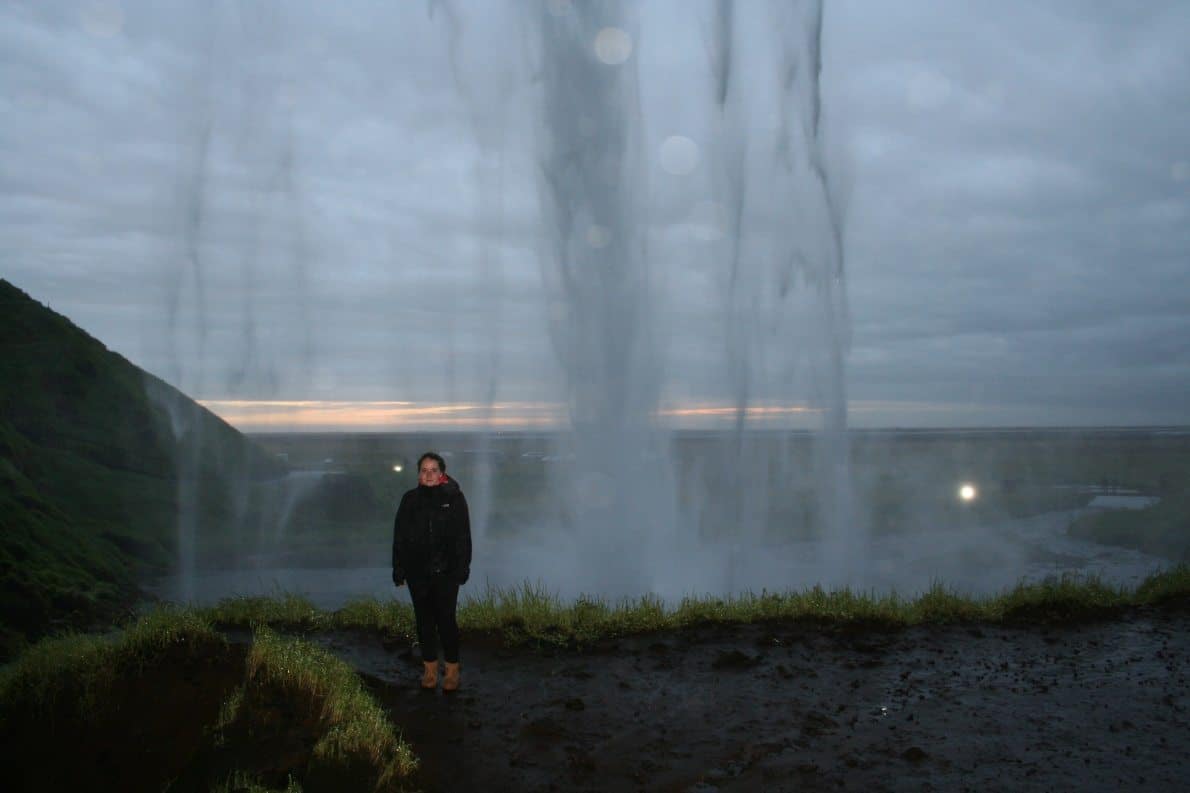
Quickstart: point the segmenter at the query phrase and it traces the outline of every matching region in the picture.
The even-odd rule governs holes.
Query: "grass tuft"
[[[963,595],[947,587],[940,581],[934,581],[929,588],[914,601],[905,606],[912,616],[910,621],[916,623],[936,623],[940,624],[988,621],[993,618],[987,601],[977,601]]]
[[[308,783],[380,791],[401,790],[417,765],[411,749],[397,735],[352,668],[317,646],[258,627],[245,661],[239,661],[225,637],[214,628],[206,612],[162,607],[108,636],[70,635],[38,642],[0,672],[0,732],[9,739],[27,739],[52,754],[55,740],[83,743],[99,739],[128,722],[145,730],[168,729],[168,722],[182,714],[194,724],[161,754],[161,769],[151,764],[139,767],[137,785],[154,782],[156,772],[167,774],[161,783],[183,774],[191,785],[203,768],[189,765],[192,757],[224,757],[231,763],[225,789],[267,790],[254,777],[254,746],[273,729],[300,726],[313,744],[307,764],[293,770]],[[98,755],[75,752],[74,763],[59,764],[49,788],[70,787],[87,777],[94,762],[104,762],[102,750]],[[239,616],[256,622],[279,615],[290,625],[299,601],[290,599],[279,604],[238,602]],[[174,678],[203,681],[210,706],[176,697]],[[18,787],[46,770],[18,764],[14,773]],[[329,616],[299,607],[300,625],[323,624]],[[182,683],[183,693],[199,690]],[[292,780],[286,790],[300,790]],[[249,767],[236,769],[243,760]]]
[[[388,635],[413,635],[415,628],[412,606],[394,601],[382,602],[374,598],[363,598],[350,601],[333,613],[331,620],[338,629],[377,630]]]
[[[250,628],[259,625],[298,630],[311,630],[327,627],[328,615],[302,596],[286,593],[282,593],[275,597],[253,596],[237,596],[223,599],[216,605],[198,611],[214,625]]]
[[[289,697],[317,709],[316,717],[321,725],[321,734],[313,749],[313,758],[324,763],[369,769],[369,777],[374,772],[373,788],[377,790],[389,790],[414,772],[417,762],[409,746],[399,739],[381,709],[363,687],[361,680],[351,667],[324,649],[299,639],[282,636],[263,626],[257,630],[247,661],[247,685],[281,691]]]
[[[1046,622],[1095,618],[1129,606],[1158,603],[1190,595],[1190,567],[1183,565],[1147,578],[1134,592],[1110,586],[1095,577],[1067,576],[1021,585],[993,597],[974,597],[962,594],[937,581],[915,598],[905,599],[896,594],[861,593],[847,588],[829,591],[817,586],[802,591],[746,593],[730,597],[686,597],[673,610],[667,610],[661,600],[651,595],[610,605],[602,599],[584,596],[566,605],[541,585],[526,583],[510,589],[489,588],[481,597],[468,598],[460,612],[460,624],[467,629],[498,633],[509,643],[580,644],[618,636],[702,625],[783,620],[894,626],[1034,620]]]
[[[1130,593],[1121,587],[1111,587],[1096,576],[1066,575],[1052,577],[1036,583],[1021,584],[992,600],[989,606],[994,617],[1002,621],[1019,622],[1059,622],[1107,616],[1111,613],[1133,604]]]
[[[1190,601],[1190,564],[1182,563],[1167,570],[1153,574],[1140,584],[1133,595],[1133,601],[1138,605],[1157,605],[1177,601],[1185,602]]]
[[[745,593],[728,597],[687,597],[670,609],[654,594],[612,602],[586,594],[567,604],[538,581],[507,588],[489,587],[481,594],[464,597],[459,608],[459,625],[466,631],[496,635],[506,643],[545,646],[580,646],[616,637],[711,624],[790,620],[824,623],[867,624],[895,627],[923,624],[1073,621],[1105,617],[1123,608],[1164,603],[1190,598],[1190,565],[1183,564],[1150,576],[1133,591],[1108,585],[1097,577],[1069,575],[1020,585],[989,598],[964,595],[935,580],[929,589],[910,599],[891,593],[857,592],[847,588],[829,591],[817,586],[800,591]],[[304,599],[288,595],[281,598],[233,598],[203,613],[209,620],[220,625],[267,626],[280,629],[376,631],[384,635],[410,637],[415,633],[412,609],[407,604],[370,598],[353,601],[335,612],[319,611]]]
[[[41,641],[32,645],[14,662],[0,669],[0,700],[4,711],[50,714],[59,698],[70,698],[75,717],[86,717],[104,702],[114,683],[122,677],[139,674],[147,667],[159,662],[169,651],[196,655],[227,646],[226,639],[202,616],[188,609],[161,608],[130,623],[121,633],[105,636],[70,634]]]

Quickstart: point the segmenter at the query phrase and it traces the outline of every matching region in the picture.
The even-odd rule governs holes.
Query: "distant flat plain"
[[[656,464],[671,466],[686,547],[658,565],[698,571],[692,576],[659,574],[647,583],[604,574],[597,580],[584,579],[562,528],[557,498],[574,463],[563,435],[543,433],[451,433],[257,434],[250,438],[295,471],[353,480],[371,495],[363,512],[356,497],[350,519],[341,520],[314,496],[295,505],[284,524],[247,536],[236,553],[204,566],[196,580],[195,598],[207,602],[232,594],[302,593],[326,608],[360,596],[393,596],[386,569],[392,514],[401,493],[415,485],[414,467],[422,451],[439,450],[471,501],[476,541],[473,587],[538,582],[568,598],[583,593],[613,598],[653,592],[664,597],[822,585],[894,590],[909,595],[939,581],[965,592],[992,593],[1022,580],[1066,573],[1094,574],[1126,586],[1175,559],[1068,535],[1069,525],[1096,517],[1089,503],[1105,494],[1145,496],[1157,503],[1182,497],[1190,483],[1190,428],[1148,428],[1054,428],[853,430],[848,438],[855,519],[863,525],[862,563],[832,579],[822,575],[816,456],[821,439],[813,433],[764,431],[738,438],[731,432],[675,432],[668,434],[670,455]],[[753,466],[765,483],[767,522],[745,534],[708,494],[723,490],[727,465]],[[169,578],[151,585],[158,594],[169,598],[174,583]],[[965,502],[958,493],[963,484],[973,485],[977,497]]]

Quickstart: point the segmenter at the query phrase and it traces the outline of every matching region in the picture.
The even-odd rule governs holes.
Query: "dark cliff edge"
[[[176,528],[181,496],[197,530],[218,533],[234,522],[236,482],[279,476],[285,469],[236,430],[172,386],[142,370],[7,281],[0,278],[0,658],[10,657],[27,641],[62,630],[100,626],[125,613],[139,595],[136,581],[146,574],[168,571],[177,556]]]

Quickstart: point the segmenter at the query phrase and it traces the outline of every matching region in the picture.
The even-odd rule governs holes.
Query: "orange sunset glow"
[[[200,400],[201,404],[240,430],[248,432],[392,432],[429,430],[460,431],[489,429],[504,430],[552,430],[567,426],[568,420],[565,404],[556,402],[499,402],[488,404],[470,402],[443,404],[401,401],[283,400]],[[737,418],[737,408],[731,405],[708,403],[689,403],[660,408],[654,415],[660,425],[670,428],[712,429],[730,427]],[[745,408],[745,420],[755,427],[817,428],[823,409],[806,405],[756,404]],[[856,402],[849,407],[853,417],[878,416],[888,411],[908,409],[919,414],[936,413],[947,409],[941,405],[871,402]]]

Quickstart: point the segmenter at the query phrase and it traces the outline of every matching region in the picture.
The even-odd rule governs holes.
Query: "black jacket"
[[[452,478],[436,487],[418,486],[406,492],[402,498],[394,522],[392,560],[394,584],[400,585],[408,579],[426,580],[433,574],[445,575],[459,584],[465,583],[469,577],[472,550],[468,507],[460,488]]]

